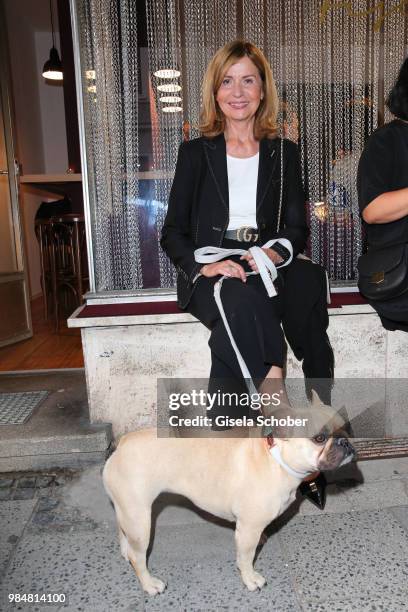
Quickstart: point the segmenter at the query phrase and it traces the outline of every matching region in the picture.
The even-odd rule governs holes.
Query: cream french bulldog
[[[253,564],[256,548],[265,527],[285,511],[294,500],[298,486],[307,475],[317,471],[332,470],[352,460],[356,452],[340,431],[343,423],[331,408],[321,404],[308,410],[308,414],[313,413],[313,437],[264,438],[260,437],[230,438],[157,438],[157,430],[141,430],[122,437],[116,450],[105,464],[103,475],[104,486],[115,508],[122,556],[131,563],[145,591],[151,595],[162,593],[166,585],[162,580],[151,575],[146,564],[146,552],[150,541],[152,503],[161,492],[170,492],[183,495],[204,510],[224,519],[236,522],[235,535],[238,567],[245,585],[251,592],[264,586],[265,578],[254,570]]]

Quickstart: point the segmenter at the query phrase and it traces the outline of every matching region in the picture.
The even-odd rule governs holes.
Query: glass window
[[[331,279],[341,284],[353,284],[356,280],[356,265],[363,246],[355,183],[358,160],[367,137],[381,122],[390,118],[384,113],[384,99],[406,53],[407,35],[407,16],[389,3],[382,14],[379,3],[354,2],[352,11],[348,3],[288,0],[196,1],[180,3],[175,0],[141,2],[132,0],[76,0],[77,18],[80,43],[95,280],[96,292],[175,287],[174,268],[158,245],[180,141],[199,136],[200,84],[209,59],[219,47],[236,37],[243,37],[257,44],[270,60],[281,101],[280,125],[282,135],[297,142],[300,149],[311,235],[307,254],[327,268]]]

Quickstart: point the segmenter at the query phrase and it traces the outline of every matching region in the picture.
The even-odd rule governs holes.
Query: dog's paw
[[[242,574],[242,579],[249,591],[254,591],[263,587],[266,583],[266,579],[262,575],[254,571],[248,574]]]
[[[129,547],[128,542],[126,538],[123,534],[121,534],[120,539],[120,544],[121,556],[127,561],[129,560],[129,556],[128,553]]]
[[[150,595],[156,595],[161,593],[166,589],[166,584],[161,580],[151,575],[148,579],[144,580],[142,585],[144,590]]]

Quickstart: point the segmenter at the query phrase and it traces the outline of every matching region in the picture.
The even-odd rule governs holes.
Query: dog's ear
[[[311,392],[311,405],[314,409],[315,408],[323,406],[327,406],[320,398],[320,397],[315,389],[312,389]]]
[[[317,392],[313,388],[311,391],[312,400],[311,398],[311,405],[312,409],[316,409],[321,410],[328,409],[332,411],[332,415],[329,419],[329,429],[332,431],[342,430],[348,434],[351,438],[354,435],[351,426],[350,420],[347,409],[344,405],[338,410],[334,410],[330,405],[324,403],[320,398]]]

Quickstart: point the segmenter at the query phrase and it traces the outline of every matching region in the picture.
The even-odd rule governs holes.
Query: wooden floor
[[[84,366],[80,330],[78,329],[68,329],[65,322],[61,321],[58,335],[54,331],[52,318],[45,322],[43,306],[41,297],[31,302],[33,327],[33,337],[7,347],[0,348],[0,371],[70,368],[78,368]]]

